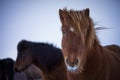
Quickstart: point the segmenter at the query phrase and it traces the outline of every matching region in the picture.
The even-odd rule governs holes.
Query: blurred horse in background
[[[21,72],[15,72],[14,80],[41,80],[41,73],[39,69],[34,65],[33,64],[31,65],[23,71]]]
[[[39,70],[36,66],[32,65],[27,68],[25,68],[27,69],[21,72],[20,73],[15,71],[14,68],[14,60],[10,58],[3,58],[5,59],[0,59],[0,80],[40,80],[41,78],[41,74]]]
[[[39,68],[32,64],[33,65],[30,65],[27,69],[23,71],[27,76],[27,78],[28,80],[32,80],[41,79],[41,72]]]
[[[15,69],[18,71],[22,71],[32,64],[33,64],[39,68],[41,72],[41,74],[42,80],[67,80],[66,72],[66,68],[64,63],[64,59],[62,53],[60,49],[53,46],[53,45],[45,43],[41,43],[33,42],[25,40],[22,40],[22,41],[18,43],[17,50],[18,51],[17,58],[15,64]]]
[[[13,59],[9,58],[4,58],[6,59],[0,59],[0,80],[14,80],[14,63]]]

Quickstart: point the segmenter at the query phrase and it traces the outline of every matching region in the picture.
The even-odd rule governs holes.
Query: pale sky
[[[115,44],[120,45],[120,8],[120,1],[118,0],[0,0],[0,57],[1,59],[4,58],[10,57],[14,59],[15,61],[17,54],[17,49],[16,49],[18,42],[22,40],[22,39],[31,40],[29,41],[46,42],[51,43],[55,45],[60,48],[61,48],[61,41],[62,37],[61,30],[61,24],[58,13],[59,9],[63,9],[65,7],[69,9],[81,10],[87,8],[91,9],[90,10],[90,15],[92,19],[93,17],[94,22],[97,23],[96,27],[104,27],[109,28],[104,30],[98,31],[97,32],[98,37],[101,43],[101,45],[106,45]]]

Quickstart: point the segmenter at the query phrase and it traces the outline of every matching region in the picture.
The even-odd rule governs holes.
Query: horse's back
[[[120,55],[120,46],[116,45],[109,45],[104,47],[107,48],[109,50],[114,52],[115,53],[119,53]]]
[[[119,71],[120,65],[120,47],[116,45],[110,45],[103,47],[105,48],[107,52],[105,53],[109,56],[108,57],[106,60],[107,64],[109,67],[108,66],[109,70],[108,74],[110,71],[109,80],[120,80],[120,69]]]

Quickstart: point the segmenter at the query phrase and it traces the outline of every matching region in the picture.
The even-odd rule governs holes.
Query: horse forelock
[[[91,47],[92,43],[94,43],[94,40],[96,36],[95,37],[94,24],[92,20],[89,16],[86,16],[86,14],[85,10],[83,10],[79,11],[75,10],[70,9],[72,10],[67,10],[66,8],[62,10],[60,14],[61,18],[62,17],[61,21],[62,23],[62,27],[63,29],[66,28],[70,30],[71,32],[75,32],[77,36],[78,34],[81,38],[81,42],[82,40],[83,45],[88,45],[86,46]]]
[[[82,18],[80,13],[77,11],[71,10],[63,9],[62,13],[59,15],[61,15],[63,19],[62,20],[63,24],[62,22],[63,26],[68,27],[73,27],[75,30],[76,32],[77,30],[82,31],[80,30],[80,26],[81,18]]]

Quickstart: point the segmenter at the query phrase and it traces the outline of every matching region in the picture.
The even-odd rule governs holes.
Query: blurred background
[[[81,10],[86,8],[90,8],[90,15],[93,19],[95,23],[97,23],[98,24],[94,27],[102,27],[109,28],[103,30],[97,31],[97,34],[102,46],[106,45],[115,44],[120,45],[120,2],[119,0],[0,0],[0,59],[8,57],[10,57],[15,60],[17,55],[17,47],[16,49],[18,42],[19,42],[23,39],[39,42],[46,42],[51,43],[60,48],[61,48],[61,41],[62,37],[61,28],[61,24],[58,13],[59,9],[67,8],[70,9]]]

